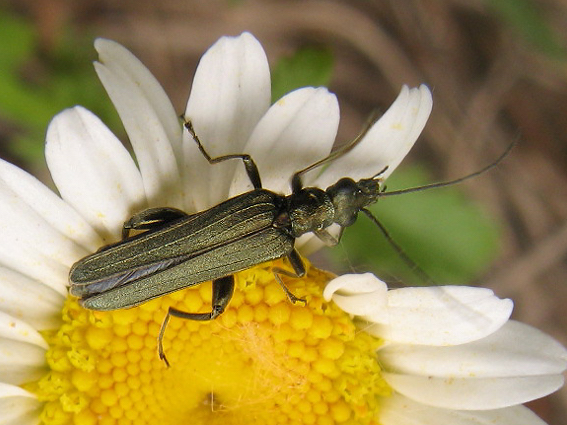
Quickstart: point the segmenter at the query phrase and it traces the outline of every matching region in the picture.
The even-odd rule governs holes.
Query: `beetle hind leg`
[[[188,216],[188,214],[178,209],[166,207],[154,208],[147,209],[135,214],[128,220],[124,223],[122,233],[122,239],[127,239],[130,235],[130,231],[135,230],[149,230],[158,229],[171,222]]]
[[[161,326],[158,338],[158,354],[160,359],[163,360],[168,367],[170,365],[165,355],[163,344],[163,339],[165,331],[171,317],[176,317],[189,320],[204,321],[212,320],[222,314],[228,305],[234,291],[234,276],[228,276],[213,280],[212,289],[212,308],[210,313],[191,313],[183,311],[170,307]]]

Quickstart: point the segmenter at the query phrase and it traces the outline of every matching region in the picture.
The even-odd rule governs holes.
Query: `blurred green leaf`
[[[543,52],[553,58],[565,58],[565,52],[539,8],[537,2],[530,0],[487,0],[486,4],[494,9],[501,18],[514,28],[530,43],[535,46]]]
[[[375,217],[382,223],[408,256],[438,284],[462,284],[469,283],[487,269],[497,254],[499,246],[499,227],[483,211],[464,196],[456,186],[384,198],[370,208]],[[378,228],[361,213],[357,222],[353,227],[345,230],[340,247],[330,250],[337,261],[346,262],[357,271],[371,271],[388,281],[400,281],[405,284],[426,284],[400,258]],[[422,168],[398,169],[387,181],[389,190],[419,186],[431,182]]]
[[[21,19],[7,13],[0,9],[0,35],[2,38],[2,43],[0,43],[0,69],[3,73],[13,69],[15,65],[25,58],[33,45],[32,26]]]
[[[20,18],[0,9],[0,98],[0,116],[17,129],[12,135],[8,148],[12,154],[29,163],[43,163],[43,150],[47,125],[54,115],[66,108],[81,104],[100,116],[111,127],[117,128],[118,119],[92,67],[92,60],[95,54],[91,38],[77,37],[69,27],[56,49],[50,52],[48,58],[40,56],[34,27]]]
[[[280,98],[287,93],[300,87],[313,86],[328,86],[332,77],[333,67],[333,57],[332,52],[328,49],[323,48],[305,47],[297,51],[293,56],[281,59],[276,65],[272,72],[272,100],[274,101]]]

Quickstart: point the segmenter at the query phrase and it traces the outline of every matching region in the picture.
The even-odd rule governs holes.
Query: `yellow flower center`
[[[41,417],[42,423],[48,425],[71,424],[81,425],[146,424],[175,425],[224,424],[377,424],[379,398],[390,394],[390,389],[381,377],[375,352],[381,342],[356,328],[347,314],[322,298],[322,289],[331,276],[311,267],[304,279],[286,279],[286,284],[294,294],[305,299],[307,304],[292,305],[274,279],[271,262],[238,274],[234,296],[226,311],[215,321],[201,322],[172,318],[165,332],[164,349],[171,366],[167,367],[157,356],[157,336],[168,306],[191,312],[210,312],[211,292],[210,282],[165,296],[131,309],[108,312],[96,312],[83,309],[72,297],[67,300],[63,310],[64,323],[59,330],[44,333],[50,347],[47,354],[48,373],[38,381],[25,386],[45,402]]]

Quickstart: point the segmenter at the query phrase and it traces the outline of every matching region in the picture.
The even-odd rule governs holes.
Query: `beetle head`
[[[327,188],[326,192],[330,198],[334,206],[335,210],[334,222],[343,227],[351,226],[355,221],[359,211],[363,208],[376,202],[381,193],[380,184],[380,179],[376,177],[366,179],[362,179],[356,182],[350,178],[342,178],[335,184]]]

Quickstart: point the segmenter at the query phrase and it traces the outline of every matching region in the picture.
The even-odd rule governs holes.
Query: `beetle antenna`
[[[291,184],[293,192],[296,192],[302,188],[301,177],[304,174],[314,169],[338,158],[344,155],[354,148],[367,134],[372,127],[377,122],[378,118],[378,111],[373,111],[360,132],[353,140],[331,153],[326,157],[294,173],[292,177]]]
[[[486,172],[495,167],[505,159],[518,142],[515,141],[510,144],[501,156],[491,163],[480,170],[457,179],[451,180],[449,181],[433,183],[420,186],[386,192],[382,191],[379,196],[381,197],[397,195],[431,189],[454,185],[478,176]]]
[[[410,258],[403,249],[393,238],[389,232],[381,222],[366,208],[362,208],[361,210],[380,230],[383,234],[387,241],[392,247],[405,264],[426,284],[435,284],[434,280],[420,267],[417,264],[417,263]]]

